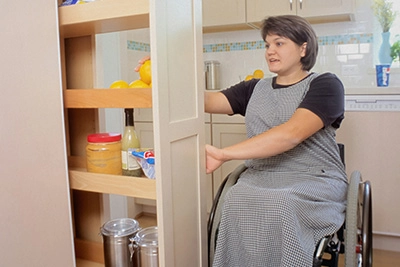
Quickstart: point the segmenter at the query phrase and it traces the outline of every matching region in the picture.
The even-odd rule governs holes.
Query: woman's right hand
[[[223,154],[222,150],[218,148],[211,145],[206,144],[205,148],[206,150],[206,173],[209,174],[211,173],[221,166],[225,161],[224,159],[223,161]]]
[[[142,65],[145,61],[150,60],[150,56],[146,56],[142,58],[138,61],[138,65],[136,66],[134,70],[135,72],[139,72],[139,70]]]

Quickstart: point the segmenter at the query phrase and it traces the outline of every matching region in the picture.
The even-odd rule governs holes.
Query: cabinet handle
[[[293,0],[289,0],[290,4],[290,11],[292,11],[292,6]]]
[[[302,6],[303,0],[299,0],[300,4],[300,9],[302,9]]]

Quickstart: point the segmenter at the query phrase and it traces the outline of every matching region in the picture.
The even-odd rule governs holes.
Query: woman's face
[[[265,41],[266,48],[265,57],[270,71],[277,74],[282,76],[289,75],[302,70],[301,58],[305,56],[306,47],[306,43],[300,46],[299,46],[291,40],[285,37],[280,36],[276,35],[267,35]]]

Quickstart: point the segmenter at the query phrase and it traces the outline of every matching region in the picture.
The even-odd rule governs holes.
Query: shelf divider
[[[152,108],[152,92],[151,88],[130,88],[128,89],[70,89],[64,90],[64,102],[65,108]]]
[[[93,173],[87,172],[82,169],[70,169],[69,172],[70,188],[77,190],[86,191],[109,194],[114,194],[147,199],[151,199],[156,200],[156,181],[153,179],[149,179],[145,177],[131,177],[127,176]]]

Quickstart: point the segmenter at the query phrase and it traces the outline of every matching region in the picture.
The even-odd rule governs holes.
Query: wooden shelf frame
[[[127,89],[70,89],[64,90],[64,102],[65,108],[152,108],[152,88],[129,88]]]
[[[60,34],[65,38],[92,35],[96,34],[128,30],[144,28],[149,28],[149,0],[104,0],[91,3],[59,7],[59,14]]]
[[[114,194],[140,198],[156,200],[156,183],[155,179],[149,179],[145,177],[132,177],[128,176],[93,173],[87,172],[83,169],[75,169],[69,168],[70,186],[71,189],[85,191],[108,194]]]

